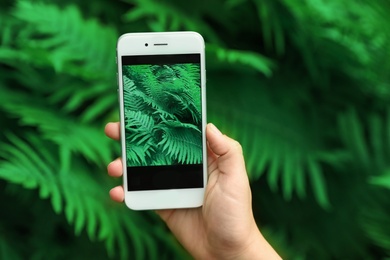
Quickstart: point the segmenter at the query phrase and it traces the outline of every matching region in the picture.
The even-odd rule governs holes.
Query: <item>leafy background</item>
[[[60,1],[7,0],[0,3],[0,19],[0,259],[61,259],[65,258],[124,259],[185,259],[189,257],[153,212],[134,212],[108,200],[108,189],[120,182],[106,177],[105,165],[120,154],[119,144],[104,137],[103,128],[106,122],[118,119],[115,71],[115,46],[118,35],[125,32],[191,30],[200,32],[206,40],[207,68],[208,120],[242,143],[253,190],[254,214],[263,233],[285,259],[388,259],[390,255],[390,43],[389,1],[287,0],[202,0],[189,3],[185,1],[131,0],[117,2],[100,0],[90,2],[78,0]]]
[[[171,165],[184,164],[200,164],[202,160],[202,135],[201,130],[202,124],[201,105],[200,70],[199,64],[172,64],[168,65],[123,65],[123,86],[126,141],[126,154],[127,166]]]

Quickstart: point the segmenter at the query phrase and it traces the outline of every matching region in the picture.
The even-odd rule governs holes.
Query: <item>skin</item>
[[[224,135],[212,124],[207,124],[206,133],[208,145],[208,182],[205,193],[204,206],[197,208],[160,210],[156,211],[165,222],[177,239],[195,259],[281,259],[280,257],[263,237],[256,224],[252,210],[251,192],[247,175],[241,146],[238,142]],[[115,177],[122,177],[122,162],[119,157],[108,165],[108,175]],[[120,136],[119,123],[107,123],[105,130],[106,135],[115,140],[119,140]],[[122,186],[118,186],[110,190],[111,199],[118,202],[124,202],[124,191]]]

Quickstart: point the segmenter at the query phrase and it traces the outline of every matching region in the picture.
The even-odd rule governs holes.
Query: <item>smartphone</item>
[[[122,35],[118,40],[117,50],[118,77],[120,112],[120,124],[123,168],[123,185],[125,192],[125,203],[130,209],[140,210],[200,207],[203,203],[204,193],[207,180],[207,150],[205,134],[206,121],[205,48],[204,40],[200,34],[193,32],[160,32],[158,33],[130,33]]]

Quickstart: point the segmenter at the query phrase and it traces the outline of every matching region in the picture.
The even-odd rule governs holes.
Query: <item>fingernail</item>
[[[218,135],[222,135],[221,131],[212,123],[209,123],[211,130]]]

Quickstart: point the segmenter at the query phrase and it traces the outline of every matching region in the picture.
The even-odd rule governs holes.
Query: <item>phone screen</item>
[[[203,167],[202,114],[201,73],[200,54],[176,54],[174,55],[158,55],[122,56],[122,72],[125,138],[126,151],[127,183],[128,191],[172,189],[197,188],[203,187]]]

